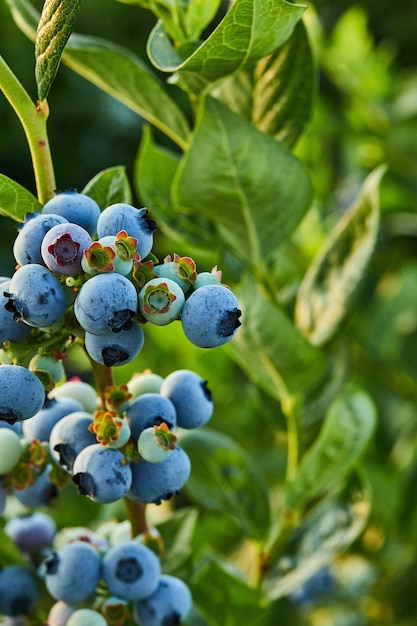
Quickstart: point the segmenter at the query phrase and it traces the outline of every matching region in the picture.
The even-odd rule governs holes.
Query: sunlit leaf
[[[230,109],[249,120],[259,129],[290,146],[293,145],[304,129],[311,116],[315,92],[315,68],[307,33],[304,25],[301,20],[296,26],[290,38],[281,48],[271,55],[260,60],[254,67],[233,75],[222,81],[213,93],[228,105]]]
[[[339,221],[333,231],[307,271],[298,291],[295,313],[296,324],[302,333],[315,345],[322,345],[331,339],[349,314],[356,295],[361,285],[376,244],[379,227],[379,214],[378,187],[386,168],[380,167],[368,176],[357,198]]]

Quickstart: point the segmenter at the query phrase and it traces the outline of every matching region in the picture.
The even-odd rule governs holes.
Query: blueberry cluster
[[[215,268],[210,272],[197,272],[196,265],[191,257],[168,256],[160,263],[152,253],[154,233],[157,227],[147,208],[138,209],[128,203],[114,203],[100,212],[98,204],[90,197],[72,190],[58,193],[44,205],[41,212],[28,214],[20,228],[13,247],[17,269],[12,277],[3,277],[0,291],[3,304],[0,316],[0,341],[24,341],[32,329],[56,333],[61,340],[82,337],[87,354],[95,361],[110,367],[128,363],[138,355],[144,343],[143,324],[147,322],[162,326],[180,319],[186,337],[195,345],[204,348],[216,347],[230,341],[239,327],[241,313],[237,299],[230,289],[221,283],[221,273]]]
[[[5,532],[27,559],[27,563],[4,567],[0,572],[0,614],[11,617],[25,615],[36,607],[44,587],[51,598],[52,603],[46,623],[50,626],[101,626],[123,624],[129,617],[142,626],[158,626],[162,624],[180,624],[191,610],[192,600],[188,586],[177,577],[162,573],[159,554],[148,545],[151,532],[134,537],[122,537],[99,526],[95,531],[82,527],[57,530],[54,520],[46,513],[36,512],[10,520],[5,527]]]
[[[36,413],[29,419],[0,422],[0,515],[4,510],[7,493],[11,493],[23,506],[32,509],[50,504],[68,483],[75,483],[78,493],[98,503],[106,504],[125,498],[141,505],[161,503],[180,491],[188,479],[191,467],[188,455],[178,444],[176,429],[192,429],[205,425],[213,414],[213,401],[206,381],[192,370],[174,370],[165,378],[148,371],[134,375],[127,385],[112,386],[100,397],[92,386],[79,380],[69,380],[54,388]],[[83,530],[83,541],[73,537],[43,560],[43,576],[47,591],[57,602],[51,610],[52,616],[68,613],[68,622],[59,617],[50,617],[49,625],[87,623],[78,620],[87,619],[86,608],[77,606],[93,597],[98,586],[104,584],[107,592],[103,615],[91,616],[91,624],[106,624],[105,617],[111,603],[112,610],[130,610],[139,625],[152,626],[167,623],[180,623],[190,609],[191,597],[187,586],[179,579],[162,574],[159,561],[150,548],[130,537],[111,547]],[[46,513],[32,512],[23,518],[12,519],[6,524],[5,531],[22,551],[29,554],[40,553],[49,547],[57,531],[53,521]],[[22,580],[30,579],[24,590],[16,585],[16,596],[2,588],[0,574],[0,615],[18,615],[32,610],[40,596],[39,580],[25,568]],[[5,568],[0,572],[5,576],[15,576],[15,569]],[[0,372],[19,366],[1,365]],[[34,374],[21,367],[26,372],[42,385]]]
[[[152,252],[156,224],[146,208],[138,209],[126,203],[114,203],[102,211],[94,200],[73,190],[58,192],[39,212],[26,215],[12,248],[17,265],[14,275],[0,278],[0,515],[6,514],[5,532],[24,555],[24,562],[0,567],[0,614],[12,618],[28,615],[31,624],[39,602],[46,592],[55,600],[48,617],[47,626],[105,625],[122,626],[126,621],[148,626],[180,624],[191,609],[191,593],[185,582],[162,572],[159,557],[160,538],[130,535],[114,541],[91,531],[59,533],[52,518],[36,509],[50,505],[67,486],[100,505],[125,500],[129,511],[143,511],[147,505],[162,503],[181,491],[191,472],[190,458],[179,443],[182,430],[205,426],[214,411],[208,383],[192,370],[178,369],[164,378],[147,370],[133,376],[125,386],[112,383],[111,368],[131,362],[143,348],[145,323],[164,326],[179,319],[186,338],[200,348],[212,348],[229,342],[239,329],[241,312],[235,295],[222,281],[221,271],[198,272],[193,259],[175,254],[159,262]],[[100,389],[78,379],[67,380],[63,363],[69,346],[79,343],[91,360]],[[23,517],[12,517],[7,511],[8,495],[29,513]]]

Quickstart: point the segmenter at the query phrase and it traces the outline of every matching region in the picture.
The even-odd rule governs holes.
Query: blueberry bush
[[[415,308],[416,72],[395,48],[395,40],[375,39],[362,6],[332,8],[324,0],[315,7],[283,0],[101,0],[97,6],[76,0],[1,0],[0,9],[4,32],[0,49],[1,127],[7,142],[0,149],[0,214],[4,229],[0,261],[0,624],[61,626],[271,626],[282,620],[295,626],[323,624],[412,626],[416,613],[415,471],[416,467]],[[23,131],[24,143],[10,132],[11,120]]]

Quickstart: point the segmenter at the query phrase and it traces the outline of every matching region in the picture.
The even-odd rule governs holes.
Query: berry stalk
[[[56,188],[55,177],[47,132],[47,121],[49,114],[49,108],[46,100],[35,104],[1,55],[0,56],[0,88],[16,113],[23,127],[28,143],[33,166],[38,199],[43,204],[52,197]]]
[[[132,536],[134,537],[149,530],[146,518],[146,505],[135,502],[126,497],[125,496],[124,501],[126,506],[127,518],[131,522]],[[106,387],[113,386],[113,375],[112,368],[100,364],[91,359],[90,360],[95,380],[96,388],[101,398],[103,398]]]

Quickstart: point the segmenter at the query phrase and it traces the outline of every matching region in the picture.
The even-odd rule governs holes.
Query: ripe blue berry
[[[138,600],[146,597],[155,591],[160,577],[161,569],[159,560],[153,551],[145,546],[134,541],[126,541],[109,549],[102,559],[102,577],[111,595],[127,600]]]
[[[85,541],[74,541],[65,545],[57,552],[53,553],[45,559],[42,566],[45,571],[45,583],[49,592],[56,600],[60,600],[69,604],[77,604],[85,600],[94,593],[99,581],[101,572],[101,565],[99,553],[92,545]]]
[[[89,356],[95,361],[108,367],[124,365],[132,361],[138,355],[144,344],[144,333],[140,325],[132,321],[131,328],[115,333],[110,333],[106,335],[96,335],[85,331],[85,348]]]
[[[24,340],[30,332],[31,327],[21,321],[14,319],[12,313],[5,308],[9,300],[6,294],[8,293],[10,283],[10,279],[0,285],[0,345],[2,345],[4,341],[8,340],[14,342],[19,342]]]
[[[230,341],[236,333],[239,326],[241,313],[237,299],[230,289],[221,284],[213,284],[201,287],[195,290],[186,301],[182,310],[181,319],[184,332],[189,341],[198,347],[205,348],[217,347]]]
[[[22,366],[14,365],[0,365],[0,421],[3,420],[12,424],[17,421],[25,420],[35,415],[43,406],[45,399],[45,391],[41,382],[37,376]]]
[[[126,412],[126,418],[129,424],[134,441],[137,441],[140,434],[144,429],[154,426],[160,426],[164,421],[170,430],[174,429],[177,423],[175,407],[171,401],[157,393],[151,392],[142,394],[131,403]]]
[[[179,493],[188,479],[191,469],[190,459],[186,453],[180,446],[176,446],[171,452],[167,459],[159,463],[153,463],[143,460],[131,463],[132,473],[132,483],[131,488],[127,496],[130,499],[144,504],[149,503],[160,504],[161,501],[170,499],[175,494]]]
[[[67,415],[74,412],[83,410],[82,404],[73,398],[51,399],[47,398],[43,407],[31,419],[23,421],[22,430],[24,435],[27,439],[32,440],[37,439],[41,441],[49,441],[50,433],[57,422]]]
[[[184,292],[179,284],[168,278],[155,278],[148,281],[144,286],[139,293],[139,308],[144,318],[148,321],[156,325],[162,326],[168,324],[180,316],[185,300]]]
[[[107,335],[111,332],[116,333],[131,328],[133,318],[137,311],[137,294],[134,285],[125,277],[119,274],[112,274],[107,273],[94,276],[82,285],[74,304],[74,313],[79,323],[85,331],[98,335]]]
[[[84,448],[97,442],[95,434],[89,430],[89,426],[93,423],[93,415],[84,411],[77,411],[67,415],[58,421],[52,429],[50,433],[49,442],[51,455],[53,459],[67,471],[71,474],[75,458]]]
[[[97,225],[97,234],[99,238],[109,235],[115,235],[121,231],[126,231],[128,235],[138,240],[137,251],[143,260],[151,251],[153,244],[153,235],[157,227],[156,222],[147,217],[149,210],[145,208],[138,209],[126,203],[116,203],[107,207],[100,215]]]
[[[177,425],[183,428],[189,429],[199,427],[208,422],[212,415],[213,411],[213,403],[211,393],[207,386],[207,382],[196,373],[192,371],[183,369],[184,370],[177,370],[169,374],[162,383],[160,392],[162,396],[168,398],[175,406],[177,417]]]
[[[97,443],[83,449],[75,459],[73,467],[73,482],[77,485],[80,495],[88,496],[92,500],[99,503],[107,503],[114,502],[124,497],[130,489],[132,477],[131,468],[126,458],[119,450],[106,447]]]
[[[170,575],[165,574],[160,577],[158,586],[154,593],[144,599],[139,601],[134,604],[134,618],[136,622],[142,626],[173,626],[181,624],[189,613],[192,607],[192,597],[188,586],[180,579]]]
[[[21,551],[28,553],[35,553],[51,545],[54,536],[56,532],[56,524],[52,517],[45,513],[41,512],[36,512],[13,518],[8,521],[4,528],[5,533],[11,538]]]
[[[49,200],[42,208],[42,214],[55,214],[64,217],[70,222],[80,225],[91,235],[95,234],[97,227],[97,222],[100,215],[100,208],[94,200],[85,194],[79,193],[74,189],[70,189],[63,191],[57,190],[54,197]]]
[[[36,508],[49,505],[59,496],[59,491],[56,485],[51,481],[50,476],[52,469],[52,465],[47,465],[43,472],[35,478],[35,482],[26,488],[20,489],[13,489],[13,493],[16,499],[27,508]]]
[[[44,264],[41,252],[41,248],[42,242],[47,232],[54,226],[69,222],[65,218],[59,215],[52,214],[48,215],[42,215],[38,213],[28,213],[25,217],[25,221],[20,225],[18,234],[14,242],[13,249],[13,253],[16,260],[19,265],[25,265],[31,263]]]
[[[84,250],[88,248],[92,242],[91,237],[87,231],[77,224],[71,223],[55,225],[47,232],[42,242],[41,251],[42,257],[45,264],[50,270],[66,276],[74,275],[82,270],[81,261]]]
[[[18,565],[11,565],[0,570],[0,615],[15,616],[27,614],[35,607],[40,598],[40,588],[37,580],[33,574],[25,567]]]
[[[6,297],[9,298],[5,308],[11,312],[14,320],[21,320],[30,326],[39,328],[48,327],[60,320],[66,311],[66,299],[64,290],[56,277],[46,268],[42,265],[36,264],[28,264],[19,268],[11,278]]]

